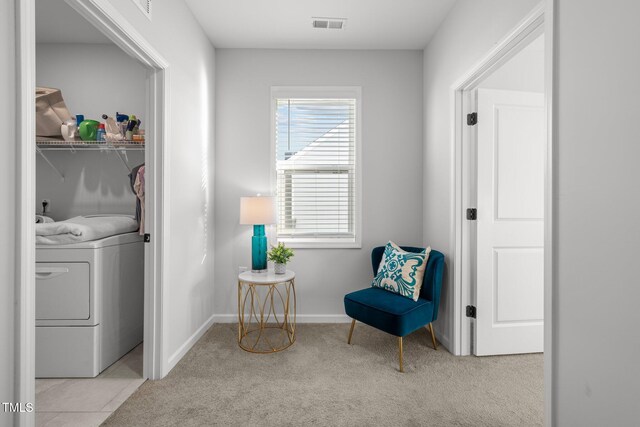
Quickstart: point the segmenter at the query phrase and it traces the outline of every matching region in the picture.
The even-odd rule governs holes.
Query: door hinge
[[[151,242],[151,235],[147,233],[145,234],[144,235],[144,242],[147,243]]]
[[[466,317],[475,318],[476,318],[476,307],[471,305],[467,305],[466,308]]]
[[[467,125],[469,126],[473,126],[477,124],[477,118],[478,120],[477,112],[475,112],[467,114]]]
[[[469,220],[476,220],[477,218],[477,209],[475,208],[468,208],[466,211],[466,219]]]

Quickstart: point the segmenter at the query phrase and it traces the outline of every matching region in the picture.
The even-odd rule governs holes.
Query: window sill
[[[355,241],[352,239],[345,240],[333,239],[312,239],[290,238],[278,238],[277,241],[283,243],[288,247],[295,249],[361,249],[362,245],[360,241]]]

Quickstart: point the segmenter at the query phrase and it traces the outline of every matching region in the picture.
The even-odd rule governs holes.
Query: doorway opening
[[[476,356],[543,352],[544,302],[544,202],[545,142],[544,85],[544,34],[532,40],[521,43],[517,53],[471,89],[464,91],[463,110],[475,113],[473,124],[468,123],[470,139],[463,142],[464,158],[469,159],[465,167],[469,206],[473,206],[475,219],[469,221],[470,290],[471,310],[475,316],[470,319],[471,353]]]
[[[541,168],[534,165],[527,170],[535,169],[541,174],[531,179],[535,182],[537,209],[542,203],[543,217],[547,218],[550,207],[548,186],[550,181],[548,160],[549,152],[544,110],[548,111],[549,87],[548,69],[550,56],[545,44],[550,38],[549,27],[545,25],[545,7],[542,3],[526,17],[474,67],[451,87],[454,110],[453,134],[454,138],[454,226],[452,232],[452,239],[455,250],[453,262],[454,277],[453,354],[464,355],[475,354],[477,316],[483,310],[481,315],[488,316],[492,325],[497,317],[495,304],[489,307],[476,306],[478,262],[482,262],[481,273],[490,276],[483,289],[489,288],[489,301],[495,301],[496,249],[507,248],[506,244],[490,250],[490,258],[478,259],[478,221],[473,218],[491,219],[490,223],[501,223],[495,211],[500,207],[495,194],[497,180],[495,171],[488,173],[483,191],[492,190],[492,199],[482,207],[484,212],[466,210],[478,208],[478,153],[475,146],[480,130],[478,123],[495,124],[494,109],[489,107],[488,117],[482,117],[478,114],[478,92],[485,99],[488,92],[502,86],[502,90],[520,88],[519,92],[544,91],[542,140],[537,146],[543,155]],[[541,251],[539,246],[548,247],[550,240],[550,225],[546,220],[537,233],[543,242],[529,243],[526,256],[514,258],[508,250],[503,251],[503,266],[512,265],[501,272],[501,277],[510,280],[509,273],[517,274],[518,263],[533,264],[540,270],[541,255],[544,260],[540,278],[547,277],[549,251]],[[501,205],[501,216],[514,216],[513,208],[522,210],[522,202],[517,200],[513,203]],[[502,203],[507,195],[518,194],[518,189],[511,186],[513,180],[503,180]],[[513,305],[509,305],[500,314],[507,323],[517,320]],[[548,283],[543,279],[544,284],[537,280],[526,284],[530,291],[535,288],[537,298]],[[502,297],[514,299],[512,295],[519,295],[518,287],[510,286]],[[493,162],[497,153],[493,146],[483,159]],[[514,176],[518,176],[517,170],[506,169]],[[518,158],[520,150],[510,151]],[[521,210],[515,217],[526,217]],[[516,68],[527,71],[514,74]],[[533,216],[540,221],[540,211]],[[486,241],[486,232],[479,236]],[[539,325],[540,336],[544,326]],[[540,302],[546,310],[548,304]],[[536,61],[536,67],[529,66]],[[548,296],[545,291],[543,301]]]
[[[16,375],[20,401],[36,403],[36,377],[93,377],[97,374],[141,380],[126,386],[137,387],[144,379],[160,379],[165,373],[162,352],[161,290],[165,273],[163,264],[167,198],[163,196],[166,162],[164,151],[167,130],[168,64],[131,26],[119,12],[106,2],[94,0],[59,0],[55,1],[21,0],[18,4],[18,30],[20,90],[18,99],[20,128],[19,151],[20,189],[19,252],[20,256],[18,336],[17,358],[22,361]],[[61,141],[59,146],[36,135],[35,84],[66,87],[68,106],[74,116],[84,113],[85,119],[94,118],[104,122],[102,114],[115,118],[116,112],[144,119],[144,144],[140,136],[110,143],[94,144],[84,141]],[[36,246],[33,213],[59,221],[74,217],[97,219],[104,214],[113,217],[134,214],[136,196],[129,188],[129,175],[141,164],[145,164],[144,215],[144,236],[134,233],[122,233],[90,243],[91,248],[77,247],[75,243],[55,249]],[[81,359],[91,353],[69,348],[66,354],[91,370],[67,374],[57,365],[38,355],[38,351],[55,345],[55,332],[78,332],[91,337],[78,340],[68,335],[63,338],[71,343],[86,342],[95,350],[90,362]],[[95,280],[113,280],[126,283],[129,275],[138,277],[139,293],[130,299],[113,295],[112,311],[99,302],[106,296],[96,286]],[[57,312],[61,306],[48,304],[36,282],[49,279],[70,295],[87,295],[79,299],[81,307],[68,305],[71,315]],[[39,33],[47,29],[41,18],[36,28],[37,8],[52,6],[56,9],[44,14],[49,28],[64,27],[57,35],[63,38],[77,36],[80,43],[67,42],[40,44],[47,36]],[[132,96],[109,97],[109,88],[91,87],[92,74],[97,86],[109,80],[113,92],[118,93],[117,81],[129,77]],[[105,332],[119,336],[114,341],[127,341],[111,347],[108,355],[97,329],[105,325],[110,316],[110,328]],[[19,425],[33,425],[33,413],[20,417]],[[80,27],[88,29],[86,41],[74,30]],[[54,386],[54,382],[38,384],[38,391]],[[119,276],[105,278],[104,269]],[[61,258],[86,255],[86,260]],[[63,362],[64,350],[55,357]],[[59,280],[66,275],[70,280]],[[51,297],[60,297],[55,291]]]
[[[91,423],[103,421],[143,383],[144,265],[145,135],[147,116],[147,69],[113,43],[62,0],[36,0],[36,205],[40,224],[36,224],[36,327],[35,360],[36,392],[35,401],[36,423]],[[49,109],[42,100],[60,96],[64,103],[55,107],[58,118],[49,121]],[[80,230],[83,235],[53,234],[61,224]]]

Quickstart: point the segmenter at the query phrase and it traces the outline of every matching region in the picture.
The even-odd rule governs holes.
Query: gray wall
[[[298,249],[289,267],[297,273],[298,297],[298,320],[344,320],[343,297],[345,293],[368,286],[371,280],[370,253],[372,247],[385,244],[389,239],[402,244],[420,244],[422,239],[422,51],[326,51],[218,49],[216,75],[216,231],[215,314],[223,316],[237,313],[237,266],[250,266],[250,226],[239,225],[239,197],[258,193],[271,193],[270,180],[271,157],[270,152],[270,86],[362,86],[362,139],[363,220],[362,249]],[[233,315],[225,319],[234,322]],[[276,233],[273,227],[268,233]]]
[[[36,85],[61,89],[66,105],[72,114],[83,113],[85,118],[103,121],[100,116],[104,113],[114,117],[116,112],[134,114],[143,121],[142,129],[146,120],[146,69],[116,46],[107,44],[38,44],[36,51]],[[51,151],[45,154],[65,176],[65,182],[61,181],[58,175],[40,156],[36,156],[36,207],[40,213],[42,198],[48,198],[50,202],[48,215],[57,220],[63,220],[78,215],[102,213],[134,214],[136,197],[130,190],[128,171],[115,152],[76,152],[78,153]],[[144,151],[128,151],[127,155],[130,168],[144,162]]]
[[[452,202],[454,195],[451,190],[453,176],[452,163],[453,150],[451,136],[451,86],[469,70],[537,4],[539,0],[459,0],[455,5],[424,51],[424,175],[424,242],[444,253],[448,261],[441,304],[436,329],[445,346],[450,347],[451,330],[453,323],[453,307],[450,298],[453,285],[453,249],[450,242],[453,213]]]
[[[595,0],[557,0],[557,49],[556,60],[557,84],[555,120],[557,135],[554,163],[556,187],[554,193],[555,225],[553,270],[555,291],[553,356],[556,426],[638,425],[640,394],[640,343],[638,302],[640,298],[640,220],[640,184],[637,173],[640,156],[638,129],[640,82],[638,71],[640,67],[640,27],[637,22],[640,12],[640,2],[633,0],[613,0],[605,3]]]
[[[115,152],[86,151],[73,153],[66,151],[46,151],[45,155],[65,177],[64,183],[58,174],[38,155],[36,159],[36,207],[39,215],[42,209],[41,200],[45,198],[51,201],[47,215],[56,220],[64,220],[78,215],[97,214],[135,214],[136,197],[131,190],[128,176],[129,172]],[[131,168],[144,162],[144,151],[127,151],[128,164]]]
[[[14,402],[14,338],[15,316],[14,305],[15,273],[16,223],[15,219],[16,207],[16,147],[16,120],[15,111],[16,107],[15,44],[15,10],[13,1],[2,1],[0,5],[0,59],[0,94],[0,114],[4,124],[4,142],[2,146],[3,153],[0,157],[0,200],[4,201],[0,206],[0,267],[0,402]],[[10,426],[13,422],[13,416],[0,411],[0,426]]]
[[[215,50],[184,2],[169,0],[154,0],[151,22],[131,0],[109,0],[117,9],[170,65],[169,87],[170,133],[167,141],[168,187],[164,189],[164,194],[170,196],[170,205],[166,214],[169,221],[169,246],[162,250],[167,251],[169,263],[164,266],[168,274],[163,290],[163,344],[168,367],[172,367],[189,347],[195,334],[207,325],[213,314],[213,213],[214,111]]]
[[[132,114],[143,120],[142,127],[145,128],[146,92],[146,70],[143,65],[123,52],[120,48],[112,44],[94,44],[76,43],[72,44],[52,43],[38,43],[36,47],[36,85],[57,88],[61,90],[66,104],[72,115],[84,114],[86,119],[102,120],[100,115],[105,114],[114,117],[116,112]]]

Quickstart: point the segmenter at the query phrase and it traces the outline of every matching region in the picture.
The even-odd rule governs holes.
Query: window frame
[[[282,237],[277,235],[277,226],[274,227],[277,242],[282,242],[292,248],[362,248],[362,242],[362,130],[362,107],[361,103],[362,91],[361,86],[272,86],[270,99],[271,109],[270,115],[271,123],[270,130],[271,134],[270,165],[271,188],[274,195],[276,195],[277,186],[276,149],[276,127],[277,99],[287,98],[306,99],[355,99],[355,117],[356,121],[355,130],[355,166],[354,207],[354,237],[342,238],[302,237]]]

